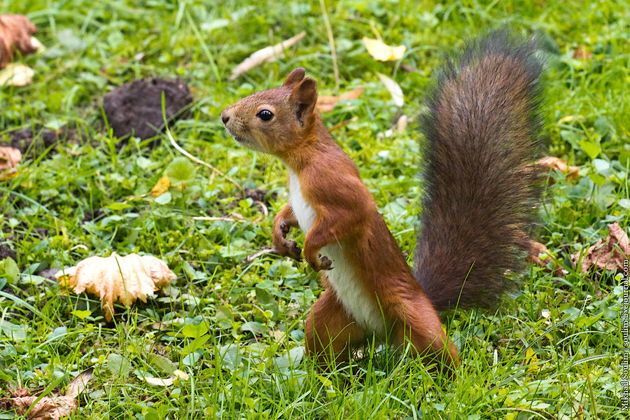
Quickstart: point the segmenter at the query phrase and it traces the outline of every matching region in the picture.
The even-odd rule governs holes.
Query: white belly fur
[[[340,244],[329,244],[322,248],[321,254],[327,256],[332,262],[333,269],[326,272],[330,284],[347,312],[356,320],[359,325],[368,331],[380,333],[384,332],[384,323],[381,313],[363,288],[352,266],[346,259]],[[314,222],[316,214],[311,205],[304,200],[301,190],[298,176],[289,169],[290,183],[289,200],[300,227],[304,232],[308,232]]]

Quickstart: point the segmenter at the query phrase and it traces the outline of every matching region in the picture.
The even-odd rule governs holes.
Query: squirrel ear
[[[316,104],[318,95],[317,94],[317,86],[315,80],[310,78],[306,78],[293,88],[290,98],[292,102],[296,105],[296,112],[298,120],[303,124],[304,117],[310,114],[313,110]]]
[[[285,80],[284,85],[285,86],[290,86],[295,84],[303,80],[305,76],[305,69],[303,68],[297,68],[290,73]]]

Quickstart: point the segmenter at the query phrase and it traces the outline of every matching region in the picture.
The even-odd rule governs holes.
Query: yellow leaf
[[[540,366],[538,365],[539,361],[538,358],[533,350],[534,349],[528,348],[525,355],[525,364],[528,365],[528,371],[531,372],[535,373],[539,371],[540,370]]]
[[[404,45],[398,46],[390,46],[379,40],[363,37],[363,41],[366,48],[369,54],[375,59],[379,61],[393,61],[401,59],[406,51],[406,47]]]
[[[570,122],[577,120],[581,120],[585,118],[581,115],[568,115],[563,117],[558,120],[558,124],[562,124]]]
[[[25,65],[16,63],[10,63],[5,69],[0,72],[0,86],[18,86],[18,87],[30,85],[34,74],[34,71],[29,67]]]
[[[163,175],[152,189],[150,193],[153,197],[157,197],[163,194],[168,191],[168,190],[171,185],[170,179],[166,173],[163,174]]]
[[[132,254],[122,257],[113,252],[110,257],[105,258],[94,256],[81,261],[77,266],[64,269],[56,275],[62,285],[70,288],[77,294],[86,291],[98,297],[101,301],[107,321],[111,321],[114,313],[114,302],[119,301],[128,307],[138,299],[146,303],[147,296],[154,296],[154,292],[160,288],[168,285],[176,276],[168,267],[164,261],[152,256],[143,256]]]

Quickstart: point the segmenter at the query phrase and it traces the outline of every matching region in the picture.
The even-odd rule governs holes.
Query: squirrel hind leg
[[[333,289],[328,288],[321,295],[307,315],[305,330],[305,346],[307,355],[317,360],[320,365],[327,366],[346,361],[349,359],[352,350],[364,343],[366,336],[365,332],[347,312],[335,294]]]

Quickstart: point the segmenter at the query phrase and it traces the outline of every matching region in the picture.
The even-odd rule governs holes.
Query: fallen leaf
[[[168,191],[171,184],[170,180],[167,173],[164,173],[163,175],[152,189],[150,193],[154,198],[159,196],[163,194]]]
[[[41,43],[32,36],[38,30],[35,26],[26,16],[10,14],[0,15],[0,68],[3,68],[12,61],[15,49],[24,55],[35,52],[43,47]]]
[[[592,55],[592,53],[586,49],[586,47],[582,45],[580,45],[574,50],[572,58],[582,60],[587,60],[591,59]]]
[[[280,330],[274,330],[270,332],[270,334],[274,339],[277,343],[279,343],[283,341],[286,337],[286,333]]]
[[[366,48],[369,54],[375,59],[379,61],[393,61],[401,59],[406,51],[406,47],[404,45],[398,46],[390,46],[386,44],[380,40],[363,37],[363,41]]]
[[[387,138],[392,136],[395,134],[400,134],[404,133],[408,125],[409,121],[407,115],[401,114],[396,120],[392,127],[384,132],[377,133],[377,138]]]
[[[20,87],[29,85],[32,83],[32,79],[34,75],[34,71],[29,67],[25,65],[17,63],[11,63],[4,69],[0,72],[0,86],[13,86]]]
[[[378,77],[385,86],[391,95],[394,102],[397,107],[402,107],[404,103],[404,97],[403,92],[400,86],[392,79],[380,73],[377,73]]]
[[[332,132],[351,123],[358,121],[358,115],[357,117],[356,115],[351,118],[347,120],[343,121],[332,126],[332,127],[327,131]]]
[[[558,124],[563,124],[565,123],[583,119],[585,118],[581,115],[568,115],[563,117],[558,120]]]
[[[548,156],[540,159],[537,163],[538,166],[545,169],[549,169],[559,171],[565,174],[567,179],[575,179],[578,177],[580,168],[576,166],[571,166],[565,161],[556,157]]]
[[[29,412],[29,408],[40,397],[36,396],[30,396],[26,397],[20,397],[12,398],[9,404],[2,404],[15,410],[18,415],[26,415],[26,419],[43,420],[55,420],[70,416],[72,412],[77,406],[77,402],[75,398],[64,396],[56,396],[44,397],[37,402]]]
[[[41,398],[35,395],[28,395],[28,390],[20,389],[20,393],[14,393],[13,397],[0,400],[0,406],[6,409],[11,409],[21,416],[26,416],[27,419],[40,420],[57,420],[61,418],[70,416],[77,407],[77,396],[84,391],[88,383],[92,378],[92,369],[88,369],[80,374],[69,384],[65,395],[53,394]]]
[[[327,112],[332,111],[338,102],[344,100],[349,100],[356,99],[360,97],[364,90],[363,88],[357,88],[350,91],[344,93],[338,96],[319,96],[317,100],[317,109],[321,112]]]
[[[549,252],[548,248],[543,244],[533,240],[528,239],[528,258],[539,266],[544,267],[546,266],[546,262],[542,260],[546,260],[548,258]]]
[[[283,56],[283,52],[297,43],[306,35],[306,32],[302,32],[297,35],[275,45],[266,47],[255,52],[234,68],[231,75],[228,80],[232,81],[242,74],[263,63],[268,62]]]
[[[0,173],[3,171],[12,170],[16,168],[17,164],[21,161],[22,157],[20,150],[12,147],[4,146],[0,146]]]
[[[67,386],[65,395],[71,397],[75,398],[83,392],[93,377],[93,369],[90,368],[84,371],[75,377]]]
[[[526,237],[527,245],[528,259],[540,267],[548,269],[551,263],[551,270],[556,277],[564,277],[564,273],[562,268],[553,258],[547,247],[543,244]]]
[[[628,236],[619,225],[618,223],[608,224],[609,235],[605,240],[601,239],[594,245],[589,248],[586,253],[578,252],[572,255],[572,259],[575,265],[580,264],[579,268],[582,273],[587,273],[593,266],[603,270],[613,270],[619,272],[623,272],[624,268],[624,260],[628,260],[630,256],[630,246]]]
[[[169,386],[173,384],[177,378],[175,377],[163,378],[149,377],[145,377],[143,378],[148,384],[156,386]]]
[[[172,377],[167,378],[147,377],[143,377],[144,380],[151,385],[158,386],[164,386],[164,387],[172,385],[176,381],[180,379],[183,380],[189,380],[189,375],[184,372],[180,370],[175,370]]]
[[[32,36],[31,39],[31,44],[32,46],[35,50],[35,52],[41,53],[45,51],[46,49],[45,47],[36,37]]]
[[[56,275],[62,285],[70,288],[78,294],[86,291],[100,298],[105,314],[106,321],[111,321],[114,313],[113,303],[118,301],[128,307],[138,299],[146,303],[147,296],[153,296],[156,290],[169,284],[176,276],[161,259],[151,256],[143,256],[132,254],[123,257],[113,252],[109,257],[105,258],[94,256],[81,261],[78,265],[61,271]]]
[[[400,66],[402,70],[411,73],[419,71],[414,67],[408,64],[404,63],[403,62]]]
[[[533,349],[529,348],[528,348],[526,352],[524,361],[527,366],[528,371],[534,373],[538,372],[540,370],[540,366],[538,365],[539,361],[539,360]]]
[[[406,130],[408,126],[409,122],[407,115],[402,114],[397,120],[395,126],[396,131],[399,133],[404,133]]]

